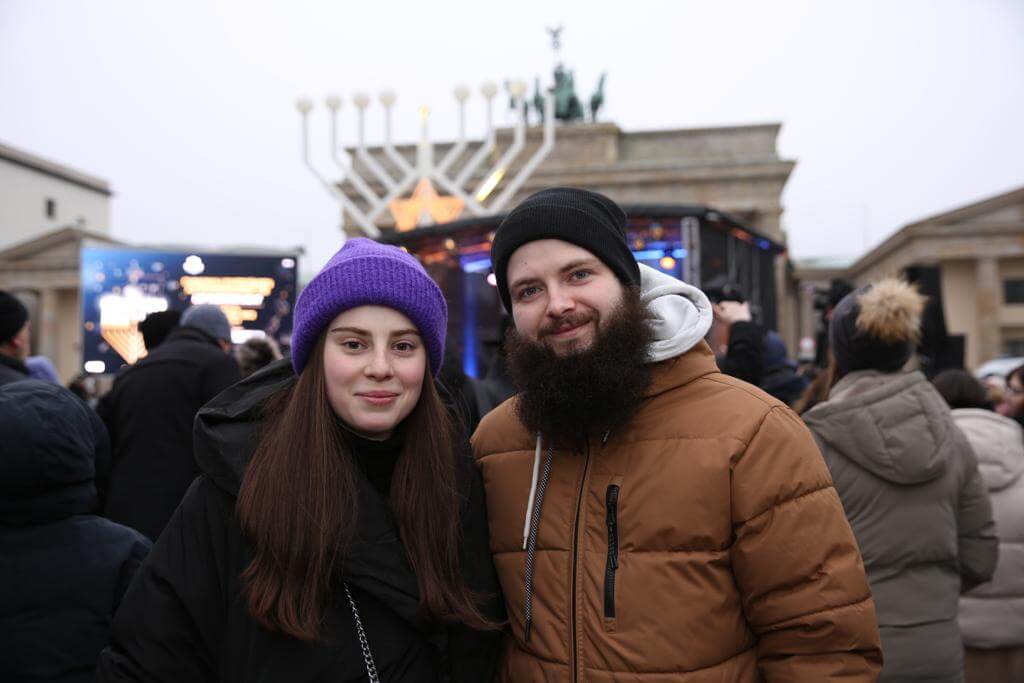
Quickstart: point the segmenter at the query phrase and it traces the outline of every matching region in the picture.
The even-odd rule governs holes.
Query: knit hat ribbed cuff
[[[626,242],[625,214],[612,200],[600,194],[576,188],[552,188],[534,194],[525,200],[504,219],[496,232],[491,252],[498,292],[507,311],[512,312],[511,295],[508,289],[507,271],[510,258],[518,248],[529,242],[544,239],[558,239],[574,244],[592,253],[608,266],[624,285],[640,285],[640,270]]]
[[[401,312],[415,324],[425,344],[432,372],[436,377],[442,365],[447,324],[447,308],[442,292],[416,259],[396,247],[380,244],[366,238],[355,238],[348,241],[309,283],[300,295],[295,307],[292,343],[292,362],[296,373],[301,373],[324,328],[339,314],[350,309],[365,305],[384,306]]]

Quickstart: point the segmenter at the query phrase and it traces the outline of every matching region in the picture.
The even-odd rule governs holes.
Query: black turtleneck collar
[[[383,498],[387,499],[393,474],[404,443],[404,434],[401,427],[395,429],[392,435],[384,440],[373,440],[356,434],[339,420],[345,442],[358,465],[373,487]]]

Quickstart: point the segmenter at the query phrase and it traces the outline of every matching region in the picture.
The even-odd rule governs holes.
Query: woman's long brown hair
[[[323,366],[323,337],[296,382],[272,396],[265,405],[260,440],[243,479],[235,508],[244,534],[254,548],[254,558],[242,574],[243,591],[251,616],[265,627],[310,642],[317,641],[323,612],[332,588],[332,574],[336,564],[343,561],[359,512],[357,500],[357,467],[347,449],[327,397]],[[462,580],[459,567],[460,507],[456,473],[457,448],[453,423],[436,389],[428,367],[419,401],[405,421],[406,438],[390,485],[390,503],[406,553],[417,578],[422,615],[448,623],[460,622],[478,628],[495,627],[478,610],[475,597]]]

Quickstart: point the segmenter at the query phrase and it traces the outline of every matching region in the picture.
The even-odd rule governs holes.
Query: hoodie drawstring
[[[527,552],[524,577],[525,589],[525,621],[524,638],[525,642],[529,642],[532,628],[532,602],[534,563],[543,502],[545,493],[550,477],[553,453],[553,441],[548,444],[543,467],[543,471],[538,482],[538,471],[540,463],[541,442],[541,435],[538,434],[535,455],[531,489],[527,507],[526,526],[528,532],[524,537],[524,548]]]
[[[541,434],[537,433],[537,438],[532,471],[531,485],[524,517],[523,536],[522,549],[526,550],[527,546],[535,497],[537,487],[541,456]]]

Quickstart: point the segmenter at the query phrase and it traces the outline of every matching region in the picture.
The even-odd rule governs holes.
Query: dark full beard
[[[651,331],[645,320],[646,315],[637,288],[626,288],[621,304],[599,328],[590,347],[559,356],[546,343],[527,340],[511,330],[508,340],[508,359],[510,378],[519,392],[515,402],[517,416],[531,432],[540,432],[564,448],[579,448],[588,437],[599,437],[629,416],[641,401],[650,382],[650,371],[647,361]]]

